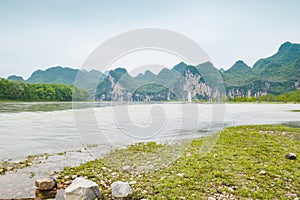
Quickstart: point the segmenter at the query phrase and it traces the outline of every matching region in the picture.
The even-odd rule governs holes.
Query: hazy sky
[[[56,65],[80,68],[87,57],[96,47],[113,36],[123,32],[141,28],[159,28],[172,30],[185,35],[199,44],[208,54],[216,67],[228,68],[233,65],[235,61],[241,59],[251,66],[259,58],[268,56],[276,52],[282,42],[289,41],[300,44],[300,4],[298,0],[253,0],[249,1],[235,0],[204,1],[200,0],[116,0],[11,0],[0,0],[0,77],[6,77],[12,74],[23,75],[26,79],[35,69],[45,69]],[[178,60],[167,59],[171,65]]]

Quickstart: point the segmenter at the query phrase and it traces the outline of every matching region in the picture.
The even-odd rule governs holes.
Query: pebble
[[[288,159],[292,160],[296,160],[296,154],[292,153],[287,153],[289,154],[286,154],[285,158]]]
[[[10,171],[14,169],[13,167],[8,167],[6,168],[8,172],[9,171]]]
[[[116,172],[112,172],[111,175],[114,176],[118,176],[118,173]]]
[[[187,153],[186,155],[187,157],[191,157],[193,155],[191,153]]]
[[[261,170],[260,173],[262,175],[266,175],[266,171],[265,170]]]
[[[136,181],[132,181],[128,183],[131,185],[133,185],[137,183]]]
[[[123,165],[122,170],[123,172],[127,172],[127,173],[132,171],[132,167],[128,165],[124,166]]]
[[[65,181],[64,184],[66,185],[70,185],[71,183],[71,181]]]
[[[208,197],[208,200],[216,200],[216,198],[212,197]]]
[[[49,173],[50,176],[54,176],[56,173],[53,171]]]
[[[230,187],[228,187],[228,191],[232,193],[234,192],[234,189]]]

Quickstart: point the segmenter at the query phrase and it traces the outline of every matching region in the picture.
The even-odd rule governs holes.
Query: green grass
[[[71,177],[75,175],[84,177],[97,183],[102,190],[104,199],[111,199],[111,190],[110,185],[117,180],[130,182],[134,193],[127,199],[206,199],[210,197],[230,196],[236,199],[292,199],[289,194],[300,196],[300,160],[291,160],[285,159],[285,155],[290,152],[300,155],[300,129],[283,126],[271,125],[264,126],[243,126],[226,128],[221,134],[217,143],[207,156],[203,157],[198,151],[203,143],[202,139],[192,141],[183,148],[178,145],[166,145],[151,143],[140,143],[124,149],[119,149],[108,154],[104,158],[95,160],[76,167],[66,167],[58,178],[59,187],[65,187],[70,184]],[[136,166],[130,173],[121,170],[124,165]],[[168,159],[174,155],[179,155],[177,159],[168,164]],[[266,173],[262,174],[263,169]]]
[[[291,112],[300,112],[300,110],[291,110]]]

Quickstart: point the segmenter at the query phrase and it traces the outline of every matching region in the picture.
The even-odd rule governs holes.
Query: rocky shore
[[[193,140],[183,152],[176,151],[176,145],[166,145],[151,143],[140,143],[124,149],[117,149],[100,159],[90,161],[75,167],[67,167],[54,177],[48,177],[35,180],[36,189],[35,198],[24,198],[28,199],[49,199],[66,200],[73,199],[77,200],[90,199],[140,199],[207,199],[211,200],[228,199],[277,199],[282,198],[286,199],[299,200],[300,194],[300,160],[297,156],[300,152],[300,128],[295,128],[273,125],[264,126],[244,126],[227,128],[221,133],[217,143],[214,147],[205,157],[201,157],[201,149],[204,139]],[[161,158],[163,154],[170,155],[175,153],[179,155],[178,159],[166,165],[167,161]]]

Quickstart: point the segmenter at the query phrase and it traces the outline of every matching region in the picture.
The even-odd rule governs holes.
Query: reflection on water
[[[80,109],[86,108],[101,107],[110,105],[110,103],[108,102],[56,102],[6,102],[0,102],[0,113],[9,113],[30,112],[46,112],[57,111],[68,110],[73,108]]]

